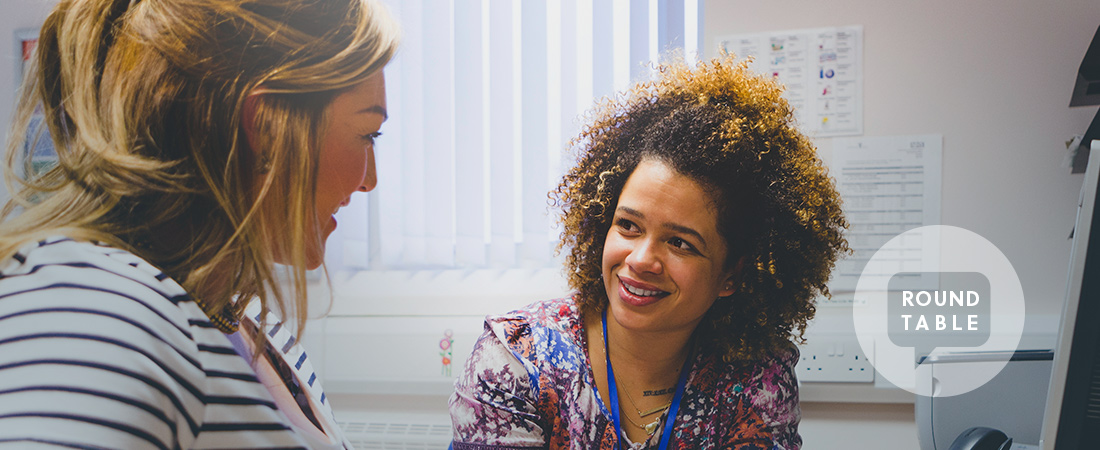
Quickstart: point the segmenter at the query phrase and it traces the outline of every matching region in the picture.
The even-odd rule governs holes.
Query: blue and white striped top
[[[227,338],[209,320],[180,285],[143,259],[121,249],[61,237],[28,244],[9,260],[0,262],[0,444],[34,443],[83,448],[310,448],[317,443],[296,431],[246,361]],[[274,324],[265,331],[317,404],[323,405],[318,415],[332,431],[339,432],[306,354],[282,325]],[[334,436],[336,441],[350,448],[343,436]],[[248,313],[255,317],[258,307]]]

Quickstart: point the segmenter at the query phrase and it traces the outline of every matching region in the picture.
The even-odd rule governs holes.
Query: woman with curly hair
[[[564,227],[561,248],[568,249],[568,279],[575,292],[570,298],[540,302],[508,314],[490,317],[450,401],[455,449],[518,448],[677,448],[798,449],[802,442],[796,430],[800,415],[794,371],[799,354],[792,342],[801,340],[818,295],[828,295],[826,284],[837,257],[848,249],[843,233],[846,225],[835,188],[810,141],[795,128],[791,109],[774,81],[748,72],[745,64],[727,56],[692,67],[681,62],[660,66],[657,80],[636,85],[628,94],[605,103],[574,145],[580,152],[578,164],[564,177],[555,194]]]

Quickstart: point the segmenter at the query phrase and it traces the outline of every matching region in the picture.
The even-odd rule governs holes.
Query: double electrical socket
[[[856,339],[847,337],[838,337],[810,336],[805,344],[799,346],[800,354],[800,359],[796,366],[796,375],[799,380],[805,382],[874,382],[874,370]]]

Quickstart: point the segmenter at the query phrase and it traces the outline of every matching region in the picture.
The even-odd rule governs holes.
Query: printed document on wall
[[[793,108],[802,131],[813,137],[856,135],[862,134],[862,25],[814,29],[724,36],[717,38],[718,48],[734,54],[739,58],[754,57],[750,69],[755,72],[777,77],[786,87],[785,96]]]
[[[906,136],[847,138],[834,139],[830,173],[835,177],[846,217],[850,225],[848,240],[853,253],[840,261],[835,268],[830,289],[837,293],[834,303],[851,303],[851,297],[845,294],[853,291],[867,262],[876,251],[894,237],[918,227],[940,224],[942,181],[942,134]],[[900,251],[892,257],[897,264],[896,271],[915,273],[939,263],[938,236],[931,233],[907,235]],[[937,280],[916,279],[907,281],[915,285],[935,285]]]

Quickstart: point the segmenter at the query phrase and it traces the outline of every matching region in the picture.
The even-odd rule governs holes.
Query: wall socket
[[[807,343],[799,346],[800,354],[800,359],[796,366],[796,377],[803,382],[874,382],[874,370],[856,339],[852,338],[836,337],[813,336]]]

